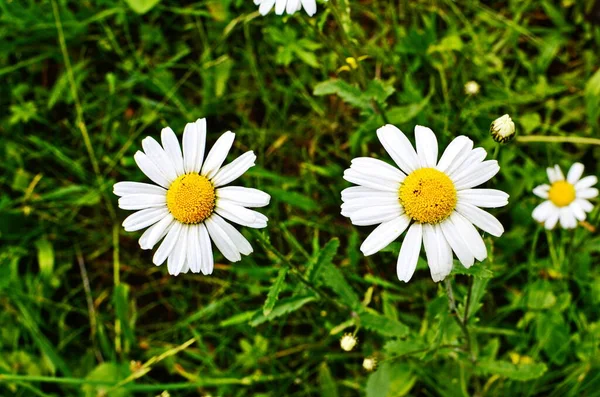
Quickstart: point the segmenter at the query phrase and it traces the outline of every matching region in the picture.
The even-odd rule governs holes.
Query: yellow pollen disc
[[[563,207],[568,205],[575,200],[576,196],[576,192],[574,186],[566,181],[557,181],[552,184],[549,190],[549,198],[555,205],[559,207]]]
[[[201,222],[208,218],[214,210],[216,197],[214,185],[205,177],[194,173],[181,175],[171,184],[166,194],[167,202],[167,206],[174,218],[183,223],[188,224],[196,224]]]
[[[457,201],[456,190],[452,181],[446,174],[433,168],[421,168],[413,172],[406,177],[399,190],[399,199],[407,215],[416,222],[433,224],[441,222],[449,216],[455,208]]]

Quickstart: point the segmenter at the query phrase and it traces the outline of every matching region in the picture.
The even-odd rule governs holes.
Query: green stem
[[[470,357],[470,360],[474,363],[476,360],[472,349],[471,340],[470,334],[468,329],[467,324],[461,316],[457,308],[455,300],[453,291],[452,284],[449,278],[445,278],[444,283],[448,300],[449,309],[452,313],[455,320],[461,329],[463,333],[465,339],[466,345],[466,349]],[[468,307],[465,307],[465,313],[468,313]]]
[[[572,137],[548,136],[542,136],[530,135],[528,136],[518,136],[516,139],[517,142],[522,143],[538,142],[555,143],[576,143],[583,144],[600,145],[600,139],[596,138],[576,137],[578,136]]]

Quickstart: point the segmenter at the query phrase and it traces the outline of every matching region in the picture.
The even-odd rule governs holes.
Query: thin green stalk
[[[596,138],[576,137],[578,136],[571,137],[549,136],[543,136],[530,135],[526,136],[517,136],[516,141],[520,143],[542,142],[549,143],[576,143],[581,144],[600,145],[600,139]]]

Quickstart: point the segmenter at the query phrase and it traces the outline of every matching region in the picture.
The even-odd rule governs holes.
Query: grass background
[[[250,0],[199,1],[135,0],[64,1],[0,0],[0,395],[23,396],[155,396],[167,389],[173,396],[472,396],[600,396],[600,288],[598,208],[576,232],[546,232],[530,218],[538,199],[530,191],[546,181],[545,168],[557,162],[565,169],[574,161],[584,162],[587,174],[598,174],[600,101],[600,2],[592,0],[532,1],[319,1],[317,16],[260,16]],[[423,258],[410,284],[397,281],[395,267],[399,242],[366,259],[357,248],[372,228],[354,226],[339,214],[342,173],[354,156],[371,156],[391,161],[374,136],[376,128],[390,121],[412,138],[416,123],[433,128],[443,148],[455,135],[465,134],[492,153],[496,147],[489,135],[489,123],[506,112],[515,120],[520,139],[499,148],[500,173],[490,184],[511,194],[510,206],[492,211],[503,223],[507,232],[499,239],[485,238],[491,256],[467,272],[457,263],[452,278],[458,314],[450,312],[443,284],[433,284]],[[120,225],[128,213],[117,208],[111,185],[117,181],[145,179],[132,160],[143,136],[155,136],[168,124],[180,135],[186,123],[206,116],[209,145],[226,129],[237,133],[231,158],[251,149],[258,154],[257,164],[240,182],[263,189],[274,197],[264,212],[271,219],[265,231],[243,230],[256,252],[233,265],[218,255],[213,276],[187,274],[174,278],[151,263],[151,253],[138,248],[139,233],[125,233]],[[360,342],[353,352],[343,352],[338,345],[343,332],[356,332]],[[463,85],[471,79],[482,85],[479,95],[466,97]],[[368,355],[379,360],[377,372],[365,372],[360,363]],[[564,137],[571,142],[527,142],[529,136]],[[592,144],[577,143],[578,138],[589,138]]]

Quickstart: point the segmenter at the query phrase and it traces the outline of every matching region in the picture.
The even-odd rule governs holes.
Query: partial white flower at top
[[[308,15],[312,17],[316,12],[317,8],[316,4],[316,0],[254,0],[254,4],[258,5],[260,14],[265,15],[275,6],[275,11],[277,15],[281,15],[285,12],[289,15],[291,15],[303,8]]]
[[[238,186],[225,186],[238,178],[254,165],[256,157],[252,151],[248,151],[227,165],[222,166],[232,146],[235,134],[229,131],[223,134],[216,142],[205,159],[206,119],[200,119],[193,123],[188,123],[185,128],[181,148],[174,132],[168,127],[163,129],[161,135],[162,146],[151,136],[141,141],[144,152],[138,151],[134,157],[137,164],[144,174],[157,185],[135,182],[119,182],[114,185],[114,193],[119,197],[119,208],[137,211],[123,221],[124,229],[129,232],[148,228],[139,239],[141,249],[151,249],[164,237],[153,258],[154,264],[158,266],[167,261],[169,274],[175,275],[188,272],[211,274],[214,266],[211,240],[226,259],[235,262],[241,260],[241,255],[249,255],[253,250],[246,238],[228,221],[253,228],[264,228],[267,224],[267,217],[246,207],[264,207],[270,202],[270,196],[260,190]]]
[[[559,221],[562,228],[567,229],[575,228],[577,225],[577,221],[584,221],[587,213],[593,211],[593,206],[588,200],[597,197],[599,193],[598,189],[592,187],[598,182],[598,178],[592,175],[581,178],[584,170],[583,164],[579,163],[574,163],[569,170],[567,176],[566,180],[560,167],[556,165],[547,169],[547,173],[550,183],[538,186],[532,191],[535,195],[546,200],[537,206],[532,213],[533,218],[537,221],[544,224],[545,228],[551,230]]]
[[[480,85],[475,81],[469,81],[465,84],[464,88],[465,94],[470,95],[468,96],[473,96],[478,94],[480,90]]]
[[[387,125],[377,130],[379,140],[400,169],[378,159],[363,157],[353,159],[350,168],[345,171],[344,179],[360,186],[350,187],[342,191],[342,215],[349,217],[354,225],[363,226],[378,225],[365,240],[359,249],[368,256],[380,251],[408,230],[401,247],[397,264],[397,275],[400,280],[408,282],[414,273],[423,243],[432,279],[436,282],[443,280],[452,270],[452,251],[466,268],[472,267],[475,259],[482,261],[487,257],[487,250],[483,240],[475,226],[498,238],[504,231],[502,224],[493,216],[480,208],[492,208],[505,206],[508,202],[508,194],[496,189],[473,189],[492,178],[500,170],[496,160],[484,160],[487,152],[482,148],[473,148],[473,142],[465,136],[458,136],[450,143],[438,161],[438,143],[435,135],[430,128],[415,126],[416,151],[402,131],[392,125]]]

